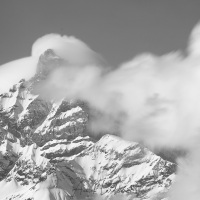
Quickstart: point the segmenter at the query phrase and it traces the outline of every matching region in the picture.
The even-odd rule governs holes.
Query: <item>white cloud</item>
[[[172,190],[171,195],[172,199],[180,200],[187,199],[191,199],[195,200],[200,199],[199,181],[196,175],[200,174],[199,156],[200,152],[199,146],[200,126],[200,50],[199,28],[197,27],[192,32],[188,49],[191,53],[185,57],[177,52],[161,56],[157,56],[149,54],[144,54],[136,57],[112,71],[105,73],[98,67],[94,64],[85,66],[79,65],[71,65],[60,69],[51,75],[44,85],[42,85],[41,93],[46,92],[44,96],[51,96],[83,99],[87,101],[105,115],[107,120],[100,120],[96,125],[92,123],[93,131],[96,127],[100,131],[115,129],[116,124],[112,122],[114,118],[117,122],[121,132],[121,136],[127,139],[137,141],[142,141],[147,144],[156,147],[181,148],[186,149],[190,152],[189,163],[185,160],[180,163],[177,181]],[[51,93],[53,86],[57,92]]]
[[[27,58],[22,58],[18,60],[13,61],[0,66],[0,93],[4,92],[8,92],[8,91],[13,85],[17,83],[22,79],[30,79],[34,75],[36,70],[36,66],[37,60],[32,57],[25,57]]]
[[[32,47],[32,56],[38,58],[45,50],[49,49],[53,49],[56,53],[56,54],[65,59],[71,64],[84,65],[94,63],[96,63],[100,56],[98,55],[93,51],[83,42],[76,38],[72,36],[65,36],[67,35],[62,36],[58,34],[48,34],[36,40]]]
[[[145,55],[138,57],[116,69],[108,73],[104,74],[100,68],[94,65],[82,66],[76,66],[72,65],[56,70],[49,78],[46,83],[40,86],[43,95],[46,96],[61,98],[62,97],[83,99],[87,101],[102,112],[114,117],[121,122],[121,131],[123,137],[134,140],[142,140],[146,143],[151,145],[173,147],[180,146],[189,147],[199,128],[200,108],[199,104],[200,100],[200,69],[198,65],[200,58],[183,58],[178,53],[175,53],[159,57],[151,55]],[[121,121],[122,112],[126,118]]]
[[[190,39],[188,48],[189,52],[192,56],[200,56],[200,21],[194,28],[192,31],[191,36],[190,34]]]
[[[13,61],[0,66],[0,93],[6,92],[16,83],[23,78],[27,80],[34,76],[36,72],[37,64],[39,57],[44,51],[50,48],[54,50],[58,55],[64,59],[71,65],[75,65],[82,66],[94,63],[99,63],[104,62],[100,55],[91,50],[86,44],[79,40],[73,37],[63,36],[58,35],[60,34],[48,34],[36,40],[32,47],[32,56]]]
[[[170,195],[170,200],[189,200],[187,199],[195,200],[199,200],[200,198],[200,188],[199,190],[200,181],[199,176],[200,178],[200,156],[199,158],[200,148],[198,142],[197,143],[186,158],[182,159],[179,160],[178,165],[179,163],[179,168],[177,176],[174,184],[170,192],[169,197]]]

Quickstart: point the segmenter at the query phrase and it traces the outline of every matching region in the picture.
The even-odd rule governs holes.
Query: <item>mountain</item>
[[[42,200],[66,200],[71,199],[75,200],[94,199],[163,199],[167,198],[167,192],[175,179],[176,164],[163,159],[152,152],[140,144],[133,142],[126,141],[117,136],[106,134],[99,139],[91,135],[88,130],[88,126],[91,116],[89,107],[86,103],[79,100],[48,100],[44,99],[33,91],[34,86],[46,79],[53,70],[58,68],[67,62],[56,55],[53,50],[49,49],[40,56],[38,63],[37,72],[35,76],[29,80],[22,80],[11,88],[8,92],[0,95],[0,200]]]

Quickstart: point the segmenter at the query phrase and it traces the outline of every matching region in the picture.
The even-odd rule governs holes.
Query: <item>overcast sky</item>
[[[9,0],[1,0],[0,5],[0,65],[12,60],[31,55],[31,46],[37,38],[49,33],[57,33],[65,35],[73,35],[86,43],[94,50],[99,53],[112,65],[117,65],[132,58],[136,55],[143,52],[150,52],[160,55],[174,50],[185,49],[191,31],[200,18],[200,0],[19,0],[15,1]]]

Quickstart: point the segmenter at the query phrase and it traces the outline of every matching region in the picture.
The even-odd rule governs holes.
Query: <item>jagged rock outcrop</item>
[[[49,101],[32,92],[35,85],[44,80],[55,69],[66,63],[51,50],[47,50],[39,59],[37,73],[31,80],[22,80],[11,88],[7,93],[0,95],[0,200],[41,200],[41,198],[45,200],[92,199],[99,198],[108,199],[112,199],[119,195],[121,195],[127,199],[164,199],[171,185],[174,180],[176,165],[159,157],[146,148],[137,143],[125,141],[116,136],[106,135],[97,141],[95,139],[88,136],[87,127],[90,116],[88,105],[78,100],[69,100],[63,99],[59,101]]]

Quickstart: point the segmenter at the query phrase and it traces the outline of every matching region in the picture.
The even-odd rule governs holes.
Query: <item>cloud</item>
[[[189,53],[193,56],[200,56],[200,21],[194,28],[192,31],[192,33],[191,33],[189,42],[188,49]]]
[[[186,149],[190,156],[179,162],[178,176],[175,184],[170,193],[172,199],[176,200],[191,199],[195,200],[200,198],[199,181],[197,177],[200,173],[199,169],[200,165],[199,158],[200,150],[199,146],[200,128],[200,47],[199,24],[192,32],[190,38],[188,47],[189,53],[186,57],[179,52],[173,52],[162,56],[158,56],[150,54],[143,54],[138,56],[116,68],[111,71],[105,73],[98,65],[93,64],[83,65],[79,63],[66,66],[57,70],[50,75],[46,81],[42,83],[40,93],[51,98],[69,98],[81,99],[88,102],[91,106],[98,110],[100,114],[99,121],[92,124],[93,130],[96,129],[100,132],[105,130],[111,132],[117,127],[122,137],[129,140],[140,141],[152,147],[179,148]]]
[[[32,47],[32,56],[38,58],[42,53],[48,49],[53,49],[56,53],[58,55],[63,58],[69,62],[69,64],[81,65],[92,64],[97,63],[99,59],[100,60],[102,59],[101,56],[96,53],[89,48],[85,43],[78,39],[72,36],[65,36],[67,35],[62,36],[58,34],[48,34],[36,40]]]
[[[32,47],[32,54],[30,57],[22,58],[18,60],[13,61],[0,66],[0,93],[6,92],[16,83],[23,78],[27,80],[34,76],[36,72],[38,60],[40,55],[44,53],[48,49],[53,49],[61,58],[65,59],[68,65],[72,65],[83,66],[96,63],[94,64],[98,65],[102,64],[105,62],[101,56],[89,48],[86,44],[72,36],[68,37],[69,36],[62,36],[58,34],[49,34],[40,38],[35,41]]]
[[[179,164],[179,168],[175,183],[171,189],[169,196],[170,196],[170,200],[189,200],[187,199],[195,200],[199,200],[200,196],[200,191],[199,187],[200,181],[199,176],[200,178],[200,156],[199,158],[200,148],[198,143],[197,145],[195,145],[193,149],[192,149],[187,157],[183,159],[179,159],[178,164]]]
[[[45,96],[61,98],[69,98],[81,99],[89,102],[90,104],[101,112],[120,121],[120,132],[124,138],[139,141],[143,141],[147,144],[154,146],[160,146],[175,147],[179,146],[188,147],[192,144],[195,137],[198,133],[200,113],[200,108],[199,104],[200,100],[200,69],[198,65],[200,62],[200,58],[184,58],[178,53],[172,53],[159,57],[149,54],[141,55],[126,63],[114,70],[107,73],[103,73],[102,69],[95,65],[81,66],[76,66],[72,65],[61,68],[57,70],[44,82],[39,86],[41,94]],[[123,121],[121,116],[125,116]]]
[[[37,60],[32,57],[25,57],[27,58],[22,58],[5,64],[0,66],[0,93],[7,92],[13,85],[17,83],[22,79],[30,79],[34,75],[36,70]]]

